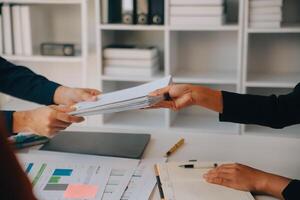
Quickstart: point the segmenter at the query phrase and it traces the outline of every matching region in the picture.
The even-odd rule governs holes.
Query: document
[[[118,91],[100,95],[96,102],[85,102],[79,103],[75,105],[76,111],[70,113],[70,114],[80,116],[87,116],[106,113],[120,112],[122,111],[139,109],[148,107],[159,102],[163,100],[163,97],[152,97],[148,96],[149,93],[161,88],[168,86],[172,80],[171,76],[148,83],[139,86]]]
[[[46,156],[51,156],[72,162],[81,163],[101,163],[106,166],[111,168],[111,170],[107,183],[104,188],[104,192],[102,198],[99,199],[106,200],[120,200],[129,183],[140,160],[134,159],[130,159],[111,157],[100,156],[84,155],[78,154],[66,153],[47,151],[32,150],[28,153],[35,156],[39,155]]]
[[[58,157],[27,154],[17,154],[21,162],[21,165],[31,181],[35,195],[39,199],[47,200],[76,198],[85,199],[101,199],[103,195],[112,169],[103,163],[76,162],[68,160],[64,160]]]
[[[156,158],[152,159],[142,159],[139,165],[134,172],[134,173],[126,190],[122,196],[121,200],[148,200],[156,184],[156,179],[153,166],[158,163],[164,163],[166,160],[166,158]]]
[[[203,168],[198,168],[190,169],[179,167],[179,165],[183,165],[187,162],[171,162],[164,164],[158,164],[159,177],[162,185],[162,189],[166,200],[184,199],[193,200],[220,200],[218,199],[227,200],[254,200],[254,199],[250,192],[246,192],[228,188],[223,186],[208,183],[202,178],[204,173],[211,169],[206,166],[213,166],[213,163],[201,162],[194,162],[190,164],[196,164],[199,166],[203,165]]]

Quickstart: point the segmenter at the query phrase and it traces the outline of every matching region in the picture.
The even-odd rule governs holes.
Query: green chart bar
[[[32,185],[35,186],[35,185],[38,181],[43,173],[47,165],[48,164],[43,163],[40,168],[37,174],[33,180]]]
[[[49,180],[48,184],[49,183],[53,183],[51,184],[55,183],[59,183],[59,181],[61,177],[57,176],[52,176]]]

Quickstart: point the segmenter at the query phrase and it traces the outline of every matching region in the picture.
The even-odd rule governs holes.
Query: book
[[[225,16],[223,15],[221,16],[195,16],[197,17],[191,16],[171,16],[170,19],[170,24],[173,25],[189,25],[208,26],[212,26],[223,25],[225,22]]]
[[[3,28],[2,22],[3,18],[2,20],[2,4],[0,4],[0,55],[3,54],[3,29],[2,26]]]
[[[281,22],[279,21],[276,21],[272,22],[250,22],[249,27],[252,28],[280,28],[281,26]]]
[[[224,1],[225,0],[170,0],[170,4],[171,6],[174,5],[182,5],[186,6],[190,5],[197,6],[195,5],[202,6],[218,6],[223,5]]]
[[[11,9],[10,5],[6,4],[5,3],[2,7],[3,26],[4,46],[4,54],[11,55],[14,53],[13,48],[13,41],[12,32],[13,34],[12,26]]]
[[[144,84],[138,86],[117,91],[109,93],[103,94],[99,97],[97,101],[93,102],[84,102],[78,103],[74,106],[77,110],[70,113],[71,115],[82,116],[87,116],[100,114],[105,113],[110,113],[145,108],[157,103],[160,101],[164,100],[164,96],[152,97],[148,94],[156,90],[167,86],[172,83],[172,76],[167,76],[167,77],[157,80]]]
[[[216,15],[223,15],[224,11],[224,7],[222,6],[171,6],[170,9],[170,14],[175,16],[199,16]]]
[[[21,19],[23,38],[22,37],[23,45],[23,54],[27,56],[31,56],[33,53],[32,36],[31,15],[30,6],[26,5],[22,5],[20,9],[21,11]]]
[[[156,58],[148,59],[138,59],[140,60],[134,59],[105,59],[104,62],[104,66],[111,66],[128,67],[133,67],[148,68],[153,67],[159,64],[158,60],[159,61],[158,57],[154,57]]]
[[[283,4],[283,0],[250,0],[249,3],[250,8],[257,7],[269,7],[280,6],[280,8]]]
[[[275,6],[271,7],[258,7],[250,8],[249,11],[250,15],[254,15],[269,14],[282,14],[282,7],[278,6]]]
[[[14,53],[17,55],[23,55],[23,48],[22,33],[21,15],[21,10],[20,5],[13,5],[12,8],[12,15],[13,27],[13,31],[14,49]]]
[[[137,67],[133,67],[115,66],[108,66],[104,67],[104,73],[105,75],[118,76],[134,76],[151,77],[158,73],[159,67],[157,66],[149,68]]]
[[[259,15],[250,15],[250,21],[253,22],[269,21],[282,21],[282,15],[280,14],[263,14]]]
[[[158,54],[158,50],[154,47],[143,47],[128,45],[113,45],[104,49],[103,54],[104,58],[107,59],[151,59],[157,56]]]

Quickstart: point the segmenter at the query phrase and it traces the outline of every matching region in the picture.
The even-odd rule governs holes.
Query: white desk
[[[195,159],[207,161],[233,161],[247,164],[260,169],[299,179],[300,177],[300,161],[298,153],[300,152],[300,139],[276,137],[250,136],[224,135],[208,134],[192,134],[184,135],[186,142],[176,153],[169,158],[170,161]],[[163,133],[154,133],[144,155],[145,158],[160,157],[183,135],[177,134]],[[151,199],[154,200],[158,200],[159,196],[157,191],[155,191]],[[256,200],[269,200],[273,199],[268,197],[258,196]]]

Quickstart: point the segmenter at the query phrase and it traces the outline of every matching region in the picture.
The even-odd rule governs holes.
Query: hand
[[[95,89],[91,89],[75,88],[71,88],[63,86],[59,86],[55,92],[54,97],[54,103],[57,104],[68,105],[72,105],[82,101],[95,101],[97,100],[97,96],[101,94],[101,92]]]
[[[282,198],[281,194],[284,189],[290,181],[290,179],[276,175],[264,172],[241,164],[224,164],[211,170],[206,174],[205,173],[204,178],[207,182],[224,186],[239,190],[246,191],[256,192],[261,193],[265,193],[274,196],[278,198]]]
[[[70,112],[75,110],[73,108],[58,106],[48,106],[46,107],[42,107],[34,110],[21,112],[15,112],[13,115],[13,130],[15,133],[20,132],[28,132],[33,133],[44,136],[51,137],[56,133],[65,129],[73,123],[79,123],[85,120],[82,117],[72,116],[66,113]]]
[[[164,101],[160,102],[150,108],[168,108],[174,110],[179,110],[186,107],[194,105],[198,105],[213,110],[217,112],[222,112],[223,108],[223,102],[222,95],[220,91],[216,91],[206,87],[190,85],[188,84],[174,84],[155,91],[149,94],[151,96],[160,96],[166,93],[170,94],[171,100],[169,101]]]

